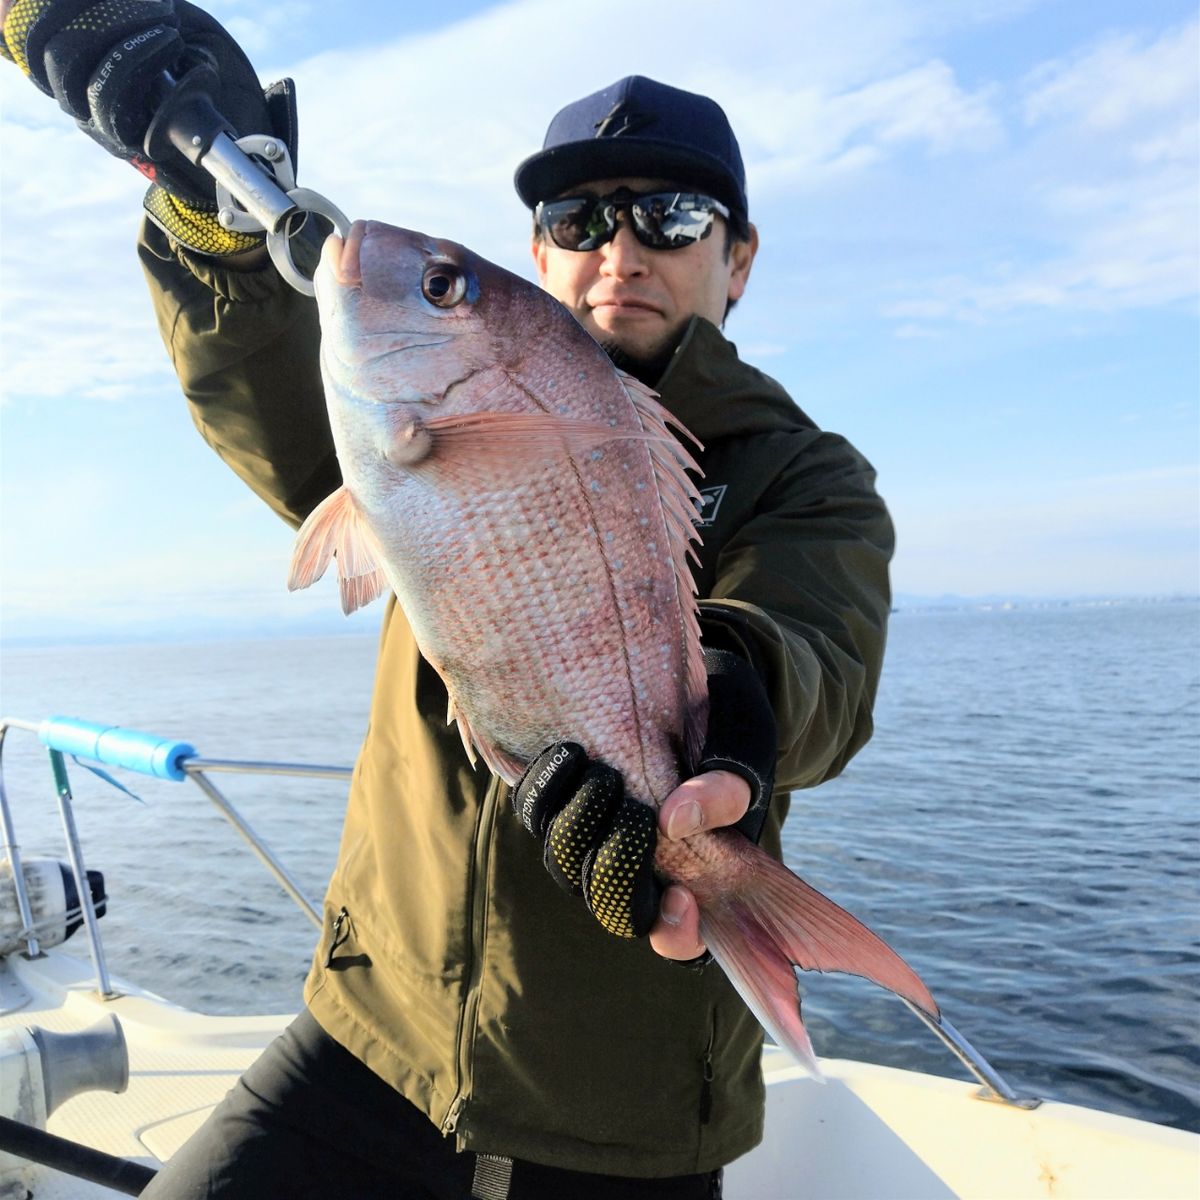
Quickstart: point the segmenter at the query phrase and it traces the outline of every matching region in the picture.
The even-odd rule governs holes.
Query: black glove
[[[581,745],[558,742],[542,751],[531,763],[512,791],[512,806],[527,830],[543,844],[543,862],[555,881],[569,893],[582,896],[589,909],[607,931],[621,937],[644,937],[657,917],[662,889],[653,868],[657,837],[657,811],[625,796],[622,777],[606,764],[589,761]],[[693,774],[725,769],[745,778],[751,789],[751,807],[735,827],[756,842],[766,818],[776,753],[776,725],[767,695],[755,669],[731,650],[705,650],[710,706],[707,738]]]
[[[163,72],[178,80],[196,72],[232,137],[253,133],[274,134],[286,143],[295,159],[295,109],[290,84],[278,85],[265,94],[245,53],[218,22],[186,0],[16,0],[5,21],[0,53],[15,62],[41,90],[54,97],[80,128],[112,154],[134,165],[155,184],[146,198],[146,208],[159,224],[192,248],[208,254],[234,253],[259,243],[260,237],[224,230],[217,224],[214,182],[208,173],[165,144],[152,158],[146,148],[146,135],[158,110],[171,93]]]
[[[543,862],[553,878],[566,892],[583,897],[590,911],[607,931],[621,937],[644,937],[656,918],[662,889],[652,870],[657,837],[657,814],[648,805],[626,797],[620,774],[602,762],[591,762],[580,745],[568,742],[551,745],[533,760],[511,794],[514,810],[529,832],[543,843]]]

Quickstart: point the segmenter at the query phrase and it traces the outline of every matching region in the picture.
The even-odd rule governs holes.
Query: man
[[[583,810],[621,786],[599,763],[567,782],[529,834],[513,813],[507,787],[467,766],[456,730],[445,726],[446,695],[392,600],[384,618],[371,718],[351,789],[339,860],[325,901],[325,929],[305,990],[305,1011],[143,1194],[156,1197],[719,1197],[721,1167],[757,1144],[762,1130],[761,1032],[719,969],[704,962],[693,897],[639,874],[632,923],[649,938],[615,938],[555,880],[548,830],[563,812]],[[757,246],[736,138],[715,102],[635,76],[565,108],[552,122],[543,148],[517,169],[517,191],[535,213],[533,255],[540,280],[626,368],[659,389],[664,404],[704,442],[703,546],[695,573],[714,711],[701,761],[659,811],[659,838],[735,824],[776,854],[790,790],[832,777],[867,739],[886,623],[891,528],[867,463],[840,438],[819,431],[774,382],[741,362],[718,328],[747,285]],[[77,22],[78,0],[25,0],[5,21],[6,51],[101,143],[154,176],[140,248],[163,336],[201,434],[250,486],[294,526],[340,483],[316,367],[316,306],[283,284],[252,239],[220,230],[202,175],[178,160],[145,162],[139,142],[149,115],[131,98],[164,68],[179,76],[197,64],[216,72],[217,106],[241,132],[271,130],[294,146],[295,120],[287,88],[261,96],[249,63],[220,27],[182,0],[94,6]],[[617,826],[619,805],[598,817],[601,840]]]

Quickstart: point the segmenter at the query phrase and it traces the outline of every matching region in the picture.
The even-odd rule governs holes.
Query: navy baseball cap
[[[734,216],[748,220],[744,167],[737,141],[722,107],[710,99],[635,74],[563,108],[550,123],[541,151],[522,161],[515,174],[516,191],[528,207],[561,194],[574,185],[598,179],[634,175],[666,179],[703,190],[728,206]]]

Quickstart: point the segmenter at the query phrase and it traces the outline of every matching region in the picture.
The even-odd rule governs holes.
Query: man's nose
[[[647,250],[636,238],[625,213],[619,212],[614,236],[601,249],[604,255],[603,270],[622,278],[646,273],[648,269]]]

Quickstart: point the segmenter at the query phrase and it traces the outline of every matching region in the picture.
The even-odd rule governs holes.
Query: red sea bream
[[[687,773],[706,728],[707,695],[688,557],[695,536],[693,463],[669,416],[645,387],[616,370],[591,336],[550,295],[454,243],[378,223],[355,222],[346,239],[328,238],[316,278],[325,389],[344,485],[317,508],[300,531],[289,585],[307,587],[335,560],[347,612],[393,588],[423,654],[443,678],[466,747],[511,785],[538,751],[557,741],[574,741],[622,773],[629,795],[657,807]],[[814,1064],[799,1012],[794,967],[863,974],[936,1015],[934,999],[910,968],[862,925],[736,832],[715,832],[675,842],[660,836],[656,870],[692,889],[700,905],[702,937],[765,1028],[803,1062]]]

